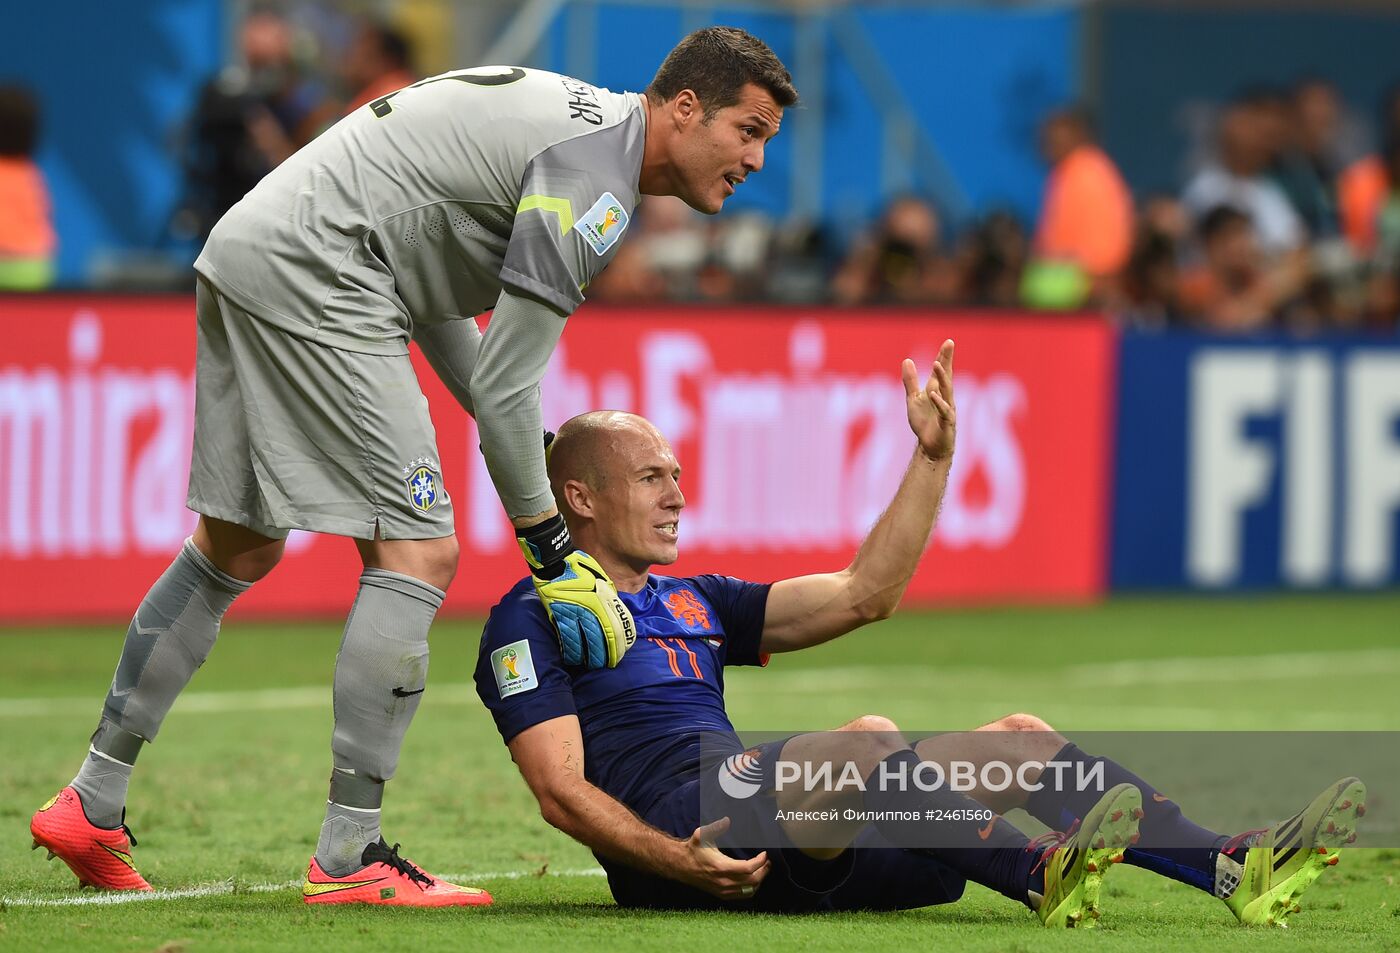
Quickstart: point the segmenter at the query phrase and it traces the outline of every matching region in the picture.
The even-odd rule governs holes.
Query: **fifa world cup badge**
[[[520,640],[493,651],[490,656],[493,672],[501,699],[538,688],[539,682],[535,671],[528,640]]]
[[[597,255],[602,256],[615,244],[625,230],[629,221],[629,216],[620,203],[611,192],[605,192],[574,226]]]

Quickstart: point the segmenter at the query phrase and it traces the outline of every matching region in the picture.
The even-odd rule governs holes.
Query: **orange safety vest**
[[[32,160],[12,157],[0,157],[0,258],[45,258],[52,254],[58,243],[51,221],[49,200],[42,173]]]
[[[1039,258],[1074,261],[1093,277],[1114,274],[1126,264],[1131,250],[1134,211],[1131,193],[1110,158],[1097,146],[1083,145],[1074,150],[1052,169],[1047,181],[1041,217],[1035,240],[1035,250]]]

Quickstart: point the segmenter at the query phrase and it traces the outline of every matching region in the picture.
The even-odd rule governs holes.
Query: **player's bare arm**
[[[893,500],[867,536],[850,565],[840,572],[802,576],[774,583],[768,598],[762,645],[763,652],[791,651],[826,642],[869,622],[889,617],[898,606],[927,544],[946,485],[955,445],[956,417],[953,389],[954,343],[950,339],[943,344],[928,381],[921,388],[913,360],[905,360],[902,367],[908,422],[919,443]]]
[[[733,860],[714,847],[714,839],[725,831],[727,819],[699,828],[686,840],[674,838],[644,823],[625,806],[585,779],[583,741],[577,716],[569,715],[542,722],[517,734],[508,744],[511,755],[539,804],[542,816],[548,823],[599,853],[656,874],[680,880],[724,900],[739,900],[752,896],[769,869],[766,852],[748,860]]]

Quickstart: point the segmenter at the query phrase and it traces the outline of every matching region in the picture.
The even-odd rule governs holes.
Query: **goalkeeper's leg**
[[[225,521],[202,517],[195,533],[145,596],[133,617],[89,752],[72,784],[32,819],[31,827],[36,843],[66,861],[84,883],[115,889],[145,886],[129,862],[114,860],[104,844],[129,858],[129,846],[123,825],[128,784],[141,747],[155,738],[173,702],[211,652],[224,613],[236,597],[273,568],[281,556],[284,542]]]
[[[404,738],[425,689],[429,655],[428,631],[455,571],[457,552],[455,536],[435,539],[357,542],[366,566],[345,629],[335,669],[334,698],[333,768],[327,810],[314,859],[328,876],[341,877],[361,868],[365,848],[380,841],[380,812],[385,784],[394,774]]]
[[[326,816],[302,893],[307,903],[361,903],[422,907],[487,905],[492,899],[485,891],[452,885],[427,874],[384,842],[379,831],[384,785],[395,773],[402,742],[425,689],[428,661],[428,630],[455,571],[458,551],[454,536],[426,540],[362,541],[358,544],[366,564],[337,659],[334,692],[333,768]]]

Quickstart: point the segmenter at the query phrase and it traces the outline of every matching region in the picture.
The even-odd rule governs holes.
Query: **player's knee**
[[[1014,713],[1006,716],[994,723],[994,730],[1020,732],[1049,732],[1053,731],[1050,725],[1035,715],[1024,713]]]
[[[239,525],[202,516],[193,534],[194,545],[221,571],[238,580],[251,583],[256,582],[270,573],[280,560],[285,548],[285,540],[265,537]]]
[[[413,574],[433,586],[445,591],[450,585],[457,571],[460,555],[460,546],[455,535],[426,541],[419,546]]]
[[[887,717],[872,714],[859,717],[844,727],[843,731],[852,733],[868,758],[875,761],[879,761],[898,751],[908,747],[895,723]]]
[[[873,733],[892,733],[896,734],[900,731],[897,726],[891,719],[881,715],[867,714],[859,717],[845,726],[843,730],[849,731]]]
[[[842,727],[846,757],[865,766],[867,770],[895,753],[908,747],[894,722],[887,717],[876,715],[864,715]]]
[[[442,581],[438,587],[445,590],[454,578],[458,568],[460,556],[460,544],[454,535],[438,540],[435,549],[433,563],[433,570]]]
[[[282,542],[277,543],[239,554],[226,560],[229,566],[220,568],[235,578],[247,582],[256,582],[270,573],[281,560],[284,550]]]

